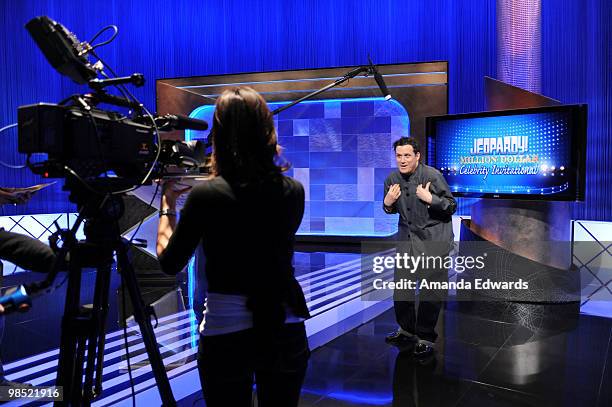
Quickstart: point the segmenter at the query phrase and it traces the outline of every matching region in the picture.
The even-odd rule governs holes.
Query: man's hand
[[[395,184],[391,185],[384,199],[384,205],[388,207],[391,207],[397,201],[401,194],[401,189],[399,184]]]
[[[432,195],[430,191],[430,188],[431,182],[426,182],[428,183],[424,187],[420,184],[419,184],[416,189],[416,194],[418,198],[429,205],[431,205],[432,201]]]
[[[21,191],[17,190],[5,189],[0,188],[0,205],[8,204],[12,204],[16,205],[25,203],[31,199],[32,195],[32,191]]]

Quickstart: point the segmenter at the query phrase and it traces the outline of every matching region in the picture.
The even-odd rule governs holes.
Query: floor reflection
[[[538,304],[490,302],[473,303],[449,302],[438,324],[439,337],[435,356],[425,360],[415,360],[410,349],[398,349],[384,344],[384,335],[395,326],[393,312],[389,311],[370,322],[348,333],[314,352],[304,389],[303,406],[452,406],[609,406],[612,402],[610,398],[610,352],[612,320],[579,314],[578,304]]]

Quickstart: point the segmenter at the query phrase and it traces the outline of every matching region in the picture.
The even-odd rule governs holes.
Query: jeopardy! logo
[[[502,137],[497,137],[475,138],[473,141],[473,146],[470,151],[470,155],[482,155],[505,154],[522,154],[528,152],[528,136],[506,136]]]

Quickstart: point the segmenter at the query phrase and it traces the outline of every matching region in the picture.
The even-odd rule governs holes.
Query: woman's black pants
[[[250,407],[253,393],[253,383],[255,382],[259,407],[283,406],[288,407],[298,406],[301,388],[305,375],[310,354],[304,324],[300,323],[289,323],[272,335],[256,335],[254,328],[233,333],[210,336],[200,336],[198,355],[198,368],[203,392],[207,407],[227,406],[238,407]]]

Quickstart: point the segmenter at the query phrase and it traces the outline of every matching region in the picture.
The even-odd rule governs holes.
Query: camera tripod
[[[70,258],[68,265],[68,280],[62,328],[56,386],[64,386],[64,401],[55,403],[59,406],[70,405],[77,406],[90,405],[92,400],[102,393],[102,382],[104,358],[105,334],[113,254],[116,254],[118,269],[131,300],[135,319],[138,324],[163,405],[168,407],[176,405],[151,324],[152,309],[144,304],[136,278],[134,270],[129,261],[129,242],[120,236],[118,221],[124,210],[122,195],[95,195],[77,185],[69,187],[67,182],[67,189],[71,190],[70,201],[77,203],[79,210],[79,217],[71,231],[64,231],[64,246],[60,252],[60,256],[69,251]],[[84,267],[96,268],[97,271],[92,305],[80,305],[81,272]],[[84,219],[86,240],[78,243],[74,237],[76,231]]]

